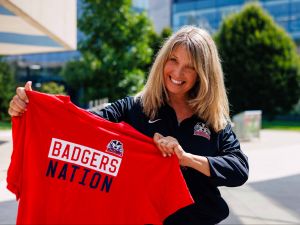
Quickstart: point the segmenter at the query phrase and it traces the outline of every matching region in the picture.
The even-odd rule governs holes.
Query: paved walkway
[[[243,142],[241,147],[249,158],[250,166],[250,176],[248,182],[241,187],[233,188],[221,187],[222,194],[228,203],[231,211],[230,216],[220,224],[300,224],[300,165],[299,161],[300,157],[300,132],[280,131],[262,130],[260,139],[255,140],[251,142]],[[0,224],[13,224],[15,220],[17,208],[17,204],[13,195],[6,190],[6,174],[10,159],[11,152],[10,131],[0,131]]]
[[[11,132],[10,130],[8,131],[0,131],[0,224],[15,224],[16,218],[17,207],[17,203],[15,200],[15,196],[6,189],[6,179],[7,169],[9,165],[12,151],[11,136]]]
[[[249,158],[250,170],[250,174],[248,182],[243,186],[235,188],[230,188],[222,187],[221,190],[223,196],[227,201],[230,207],[231,215],[221,224],[300,224],[300,197],[299,193],[300,187],[300,132],[262,130],[260,139],[249,142],[242,142],[242,148]]]

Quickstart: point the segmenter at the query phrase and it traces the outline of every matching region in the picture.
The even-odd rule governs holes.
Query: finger
[[[21,87],[18,87],[16,90],[16,92],[20,99],[27,103],[29,102],[28,98],[25,91],[25,88]]]
[[[176,146],[177,142],[172,141],[174,140],[169,140],[165,138],[162,138],[156,142],[164,147],[172,148],[172,147]]]
[[[156,142],[157,144],[158,140],[159,140],[164,137],[160,134],[159,133],[155,133],[153,138],[154,142]]]
[[[157,145],[157,146],[161,153],[163,157],[166,157],[167,156],[167,152],[166,154],[162,146],[161,145]]]
[[[15,115],[14,111],[10,108],[8,109],[8,113],[12,118],[12,116],[16,116]]]
[[[169,141],[177,141],[174,137],[170,136],[166,136],[165,139],[167,139]]]
[[[166,157],[166,155],[163,150],[162,147],[161,142],[159,138],[160,138],[158,133],[155,133],[153,139],[155,144],[164,157]]]
[[[12,117],[18,116],[22,115],[22,114],[15,111],[11,108],[8,109],[8,114]]]
[[[24,111],[25,110],[27,106],[25,102],[22,100],[16,95],[13,97],[13,102],[11,103],[17,106],[15,107],[17,107],[22,111]]]
[[[167,138],[162,135],[158,133],[155,133],[154,136],[155,143],[161,152],[164,157],[171,156],[175,153],[172,152],[174,152],[172,148],[168,148],[167,146],[169,142],[169,139],[171,140],[173,139]]]
[[[14,100],[11,100],[9,107],[13,110],[19,113],[21,113],[23,110],[16,104],[15,104]]]
[[[32,91],[32,81],[27,81],[25,85],[25,90],[26,90],[29,91],[27,90]]]
[[[172,143],[176,143],[179,144],[178,140],[171,136],[168,136],[164,138],[166,139],[166,140],[171,143],[172,141]]]
[[[162,153],[164,157],[168,156],[172,156],[175,153],[174,150],[175,147],[180,146],[177,140],[173,137],[169,136],[165,137],[161,135],[159,133],[155,133],[155,136],[156,144]],[[160,137],[158,136],[160,135]]]
[[[173,141],[172,141],[168,143],[167,146],[168,148],[173,149],[178,145],[178,143]]]
[[[171,156],[173,154],[174,150],[171,148],[169,148],[167,147],[168,143],[164,143],[162,144],[161,145],[161,149],[162,149],[164,154],[168,156]]]
[[[168,148],[165,147],[166,144],[163,139],[162,139],[158,141],[157,146],[161,152],[164,157],[168,156],[170,153],[168,149]]]

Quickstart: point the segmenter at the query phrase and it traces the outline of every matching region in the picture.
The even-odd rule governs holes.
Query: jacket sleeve
[[[218,142],[219,146],[219,152],[217,156],[207,157],[210,164],[211,180],[216,186],[227,186],[232,187],[239,186],[243,184],[247,181],[249,172],[248,157],[241,151],[240,144],[235,135],[230,124],[228,124],[219,134],[219,138]]]
[[[119,122],[126,121],[127,112],[132,106],[134,99],[133,97],[126,97],[110,104],[104,108],[100,109],[96,109],[88,110],[90,112],[94,114],[112,122]]]

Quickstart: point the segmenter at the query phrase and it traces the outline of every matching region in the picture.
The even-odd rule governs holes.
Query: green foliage
[[[0,130],[7,130],[11,129],[11,122],[9,121],[0,121]]]
[[[85,39],[79,44],[79,48],[84,58],[78,62],[70,62],[64,69],[62,73],[71,89],[81,89],[80,100],[84,101],[106,97],[111,101],[127,95],[133,94],[140,90],[144,81],[145,73],[143,70],[151,61],[152,50],[150,46],[151,37],[150,36],[153,31],[153,28],[147,16],[143,13],[137,13],[132,10],[130,0],[116,0],[112,1],[102,0],[83,0],[83,13],[78,23],[80,29],[85,35]]]
[[[9,117],[7,111],[9,106],[9,102],[10,100],[13,96],[15,92],[15,82],[13,73],[11,69],[8,64],[0,60],[0,121],[3,120],[1,121],[8,119]]]
[[[153,58],[155,58],[155,56],[159,50],[162,46],[164,42],[172,33],[172,29],[168,27],[166,27],[160,32],[162,33],[158,34],[157,33],[153,31],[151,35],[151,42],[150,44],[153,51]]]
[[[289,114],[292,115],[299,115],[300,117],[300,97],[299,100],[297,103],[297,104],[294,105],[293,108]]]
[[[156,56],[158,52],[167,38],[172,34],[172,29],[168,27],[166,27],[160,32],[162,33],[158,34],[153,30],[150,34],[150,46],[153,52],[152,55],[152,59],[149,64],[146,65],[145,70],[145,71],[149,71]]]
[[[296,131],[300,131],[300,121],[290,121],[274,120],[270,121],[266,120],[263,120],[262,123],[262,128],[265,129],[283,130],[289,130]]]
[[[235,113],[245,110],[252,109],[262,109],[264,114],[270,118],[278,114],[287,113],[298,100],[300,95],[300,80],[299,57],[297,53],[295,44],[282,28],[275,24],[272,18],[257,4],[248,4],[239,14],[234,14],[225,19],[220,29],[215,38],[223,62],[222,63],[225,75],[225,80],[229,94],[229,100]]]
[[[93,99],[87,94],[84,94],[84,90],[86,86],[90,89],[93,89],[93,85],[89,85],[92,83],[93,73],[92,68],[91,70],[92,63],[86,60],[81,60],[77,61],[70,61],[66,63],[62,70],[61,74],[63,78],[67,84],[67,89],[72,101],[82,106],[83,106],[86,101],[87,103],[89,99]],[[89,58],[85,57],[85,59]]]
[[[40,89],[41,92],[52,94],[66,94],[65,91],[65,89],[63,85],[58,84],[55,82],[46,82],[48,83],[43,83]]]

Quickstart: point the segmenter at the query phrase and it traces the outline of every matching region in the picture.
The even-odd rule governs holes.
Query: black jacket
[[[197,155],[206,156],[209,162],[210,166],[211,177],[208,177],[197,171],[191,168],[182,168],[182,172],[191,193],[195,201],[195,204],[182,209],[171,216],[165,221],[165,224],[215,224],[226,218],[229,214],[229,210],[227,205],[221,196],[217,186],[231,186],[229,187],[239,186],[246,182],[249,170],[247,158],[241,151],[239,142],[232,130],[232,128],[229,123],[224,129],[217,133],[210,129],[205,125],[205,121],[195,115],[182,121],[178,125],[176,114],[172,107],[165,105],[161,107],[155,119],[151,120],[144,114],[141,104],[139,100],[135,101],[133,97],[127,97],[115,102],[103,109],[91,111],[93,113],[112,122],[126,122],[142,133],[152,138],[155,132],[157,132],[165,136],[172,136],[176,138],[185,151]]]

